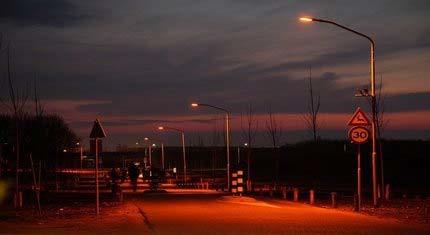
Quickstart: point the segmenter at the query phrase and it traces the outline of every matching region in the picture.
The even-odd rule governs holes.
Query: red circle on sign
[[[348,136],[351,141],[356,144],[362,144],[367,142],[369,138],[370,132],[365,127],[359,126],[355,126],[350,129],[348,133]]]

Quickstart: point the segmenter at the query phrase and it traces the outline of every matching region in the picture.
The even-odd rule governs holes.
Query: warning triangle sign
[[[102,138],[106,137],[106,134],[99,120],[97,119],[96,119],[93,126],[90,134],[90,138]]]
[[[367,117],[364,111],[359,107],[358,107],[350,120],[349,119],[348,126],[367,126],[371,125],[371,123]]]

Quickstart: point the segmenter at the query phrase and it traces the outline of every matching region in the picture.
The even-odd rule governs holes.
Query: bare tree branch
[[[320,106],[320,95],[315,95],[314,92],[312,81],[312,69],[310,66],[309,71],[309,81],[308,85],[309,99],[307,107],[307,111],[303,116],[303,118],[308,128],[312,134],[312,135],[314,142],[317,142],[320,137],[319,134],[319,130],[320,128],[318,114],[319,116]]]
[[[258,121],[256,118],[251,104],[249,104],[248,109],[245,115],[246,116],[244,119],[244,114],[241,114],[241,122],[242,136],[245,141],[247,144],[247,168],[248,182],[247,186],[250,186],[250,183],[252,179],[251,174],[251,162],[252,148],[254,141],[254,139],[258,129]],[[247,189],[250,190],[252,189]]]

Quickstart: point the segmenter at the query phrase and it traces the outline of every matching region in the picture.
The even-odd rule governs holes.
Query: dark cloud
[[[430,106],[430,92],[423,92],[419,93],[410,93],[393,95],[385,96],[385,98],[384,99],[386,112],[405,111],[414,111],[427,110]]]
[[[31,26],[35,25],[46,26],[61,27],[73,25],[88,17],[81,14],[76,6],[72,2],[65,0],[3,0],[0,9],[0,18],[4,21],[12,21],[18,25],[27,26]]]

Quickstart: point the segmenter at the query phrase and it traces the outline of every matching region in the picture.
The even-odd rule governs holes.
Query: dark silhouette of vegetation
[[[251,163],[252,147],[254,143],[254,139],[258,129],[258,121],[256,118],[251,104],[249,104],[248,109],[245,115],[241,113],[241,122],[242,136],[245,141],[247,144],[246,148],[247,152],[247,171],[248,179],[249,183],[252,179],[251,170]]]
[[[313,69],[309,68],[309,81],[308,85],[309,99],[307,107],[307,111],[304,115],[303,118],[312,134],[313,140],[315,142],[317,142],[320,137],[319,134],[319,127],[320,129],[318,116],[320,108],[320,96],[318,93],[317,96],[314,92],[312,81],[312,70]]]
[[[281,126],[273,113],[271,109],[269,109],[268,114],[268,118],[266,122],[266,127],[267,135],[270,139],[273,152],[273,154],[275,157],[275,184],[278,185],[279,181],[279,171],[280,159],[279,146],[282,136],[282,130]]]
[[[378,87],[378,91],[376,95],[375,106],[376,131],[377,139],[377,144],[379,160],[380,172],[381,197],[384,198],[385,192],[384,160],[383,141],[384,136],[383,135],[387,125],[389,121],[385,117],[385,94],[383,90],[383,78],[381,74]],[[371,99],[368,99],[369,106],[371,106]]]
[[[36,78],[34,81],[34,99],[35,111],[33,115],[27,102],[30,94],[28,87],[23,88],[18,85],[16,70],[14,66],[10,42],[4,46],[3,36],[0,35],[0,63],[1,74],[6,76],[0,80],[1,89],[7,90],[7,95],[0,95],[0,137],[1,141],[0,162],[0,177],[11,177],[10,169],[15,168],[15,204],[16,208],[20,204],[18,196],[21,190],[20,184],[28,179],[23,176],[21,180],[21,168],[24,173],[27,169],[31,169],[33,176],[33,187],[36,188],[35,171],[35,163],[37,163],[40,170],[42,162],[46,168],[55,166],[58,162],[58,154],[64,149],[72,146],[77,138],[60,116],[56,115],[44,115],[43,107],[41,103],[37,89]]]

